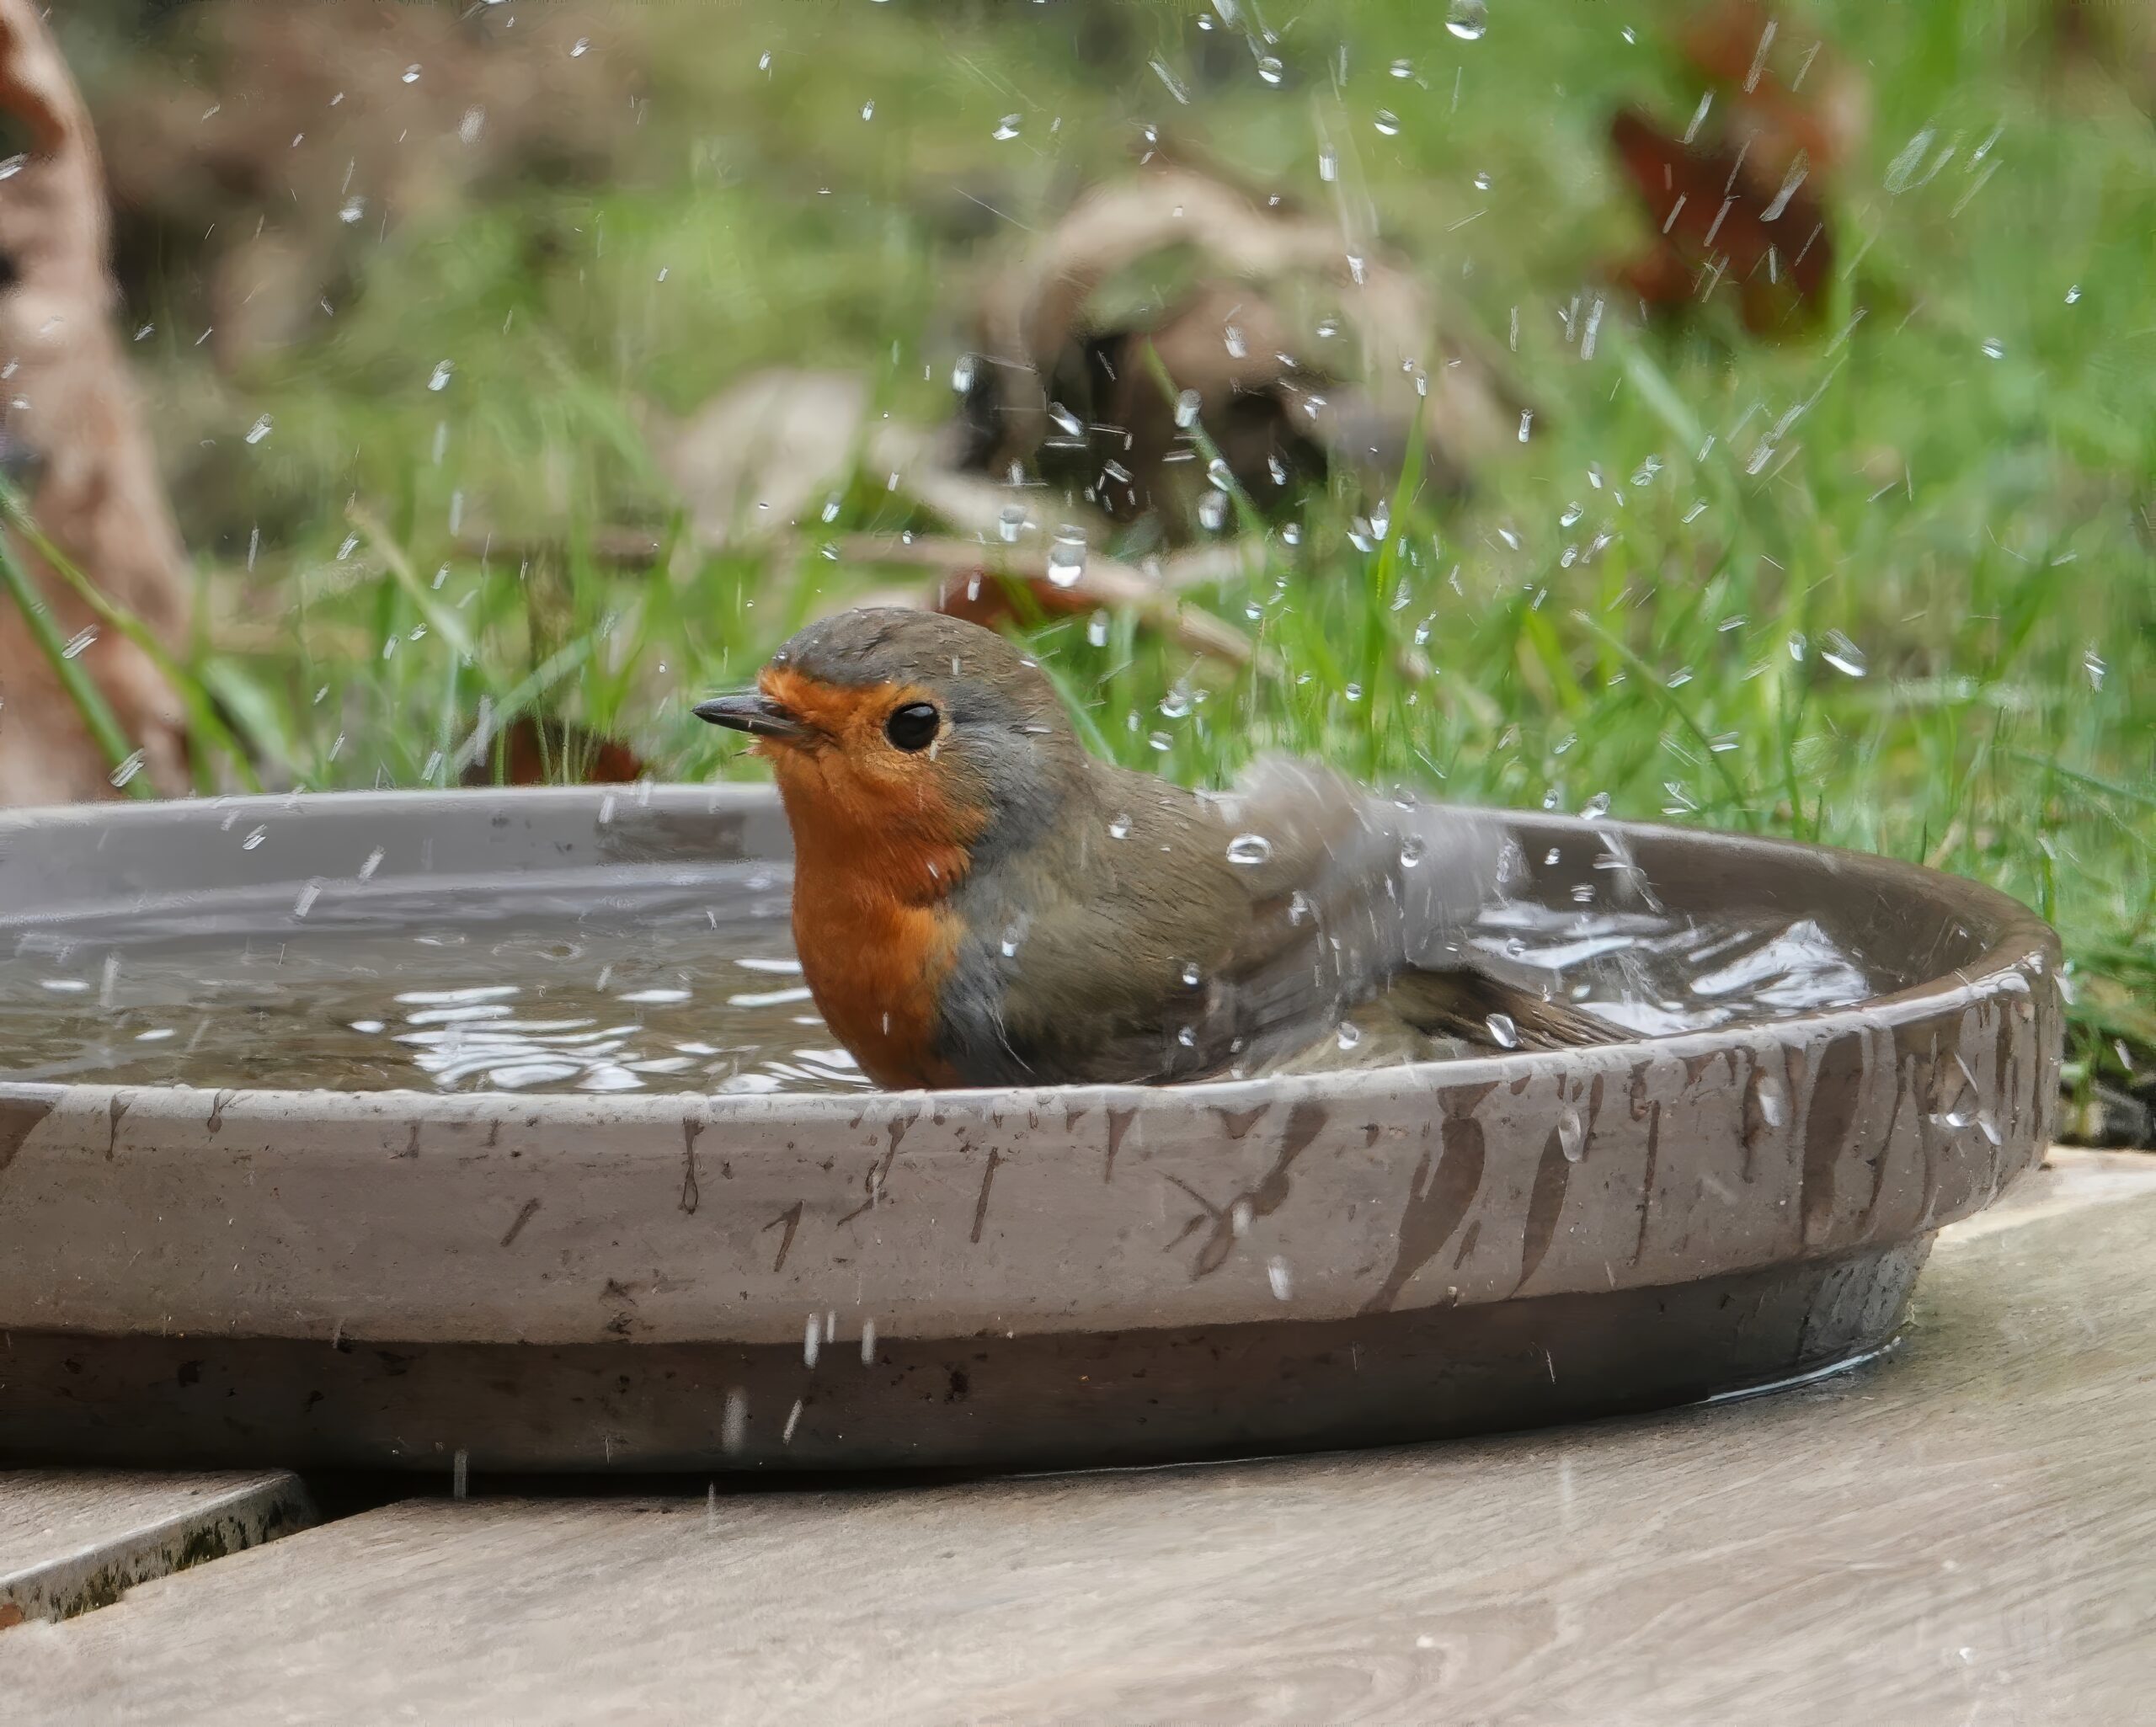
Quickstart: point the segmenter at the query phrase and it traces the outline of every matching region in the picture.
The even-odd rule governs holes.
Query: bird
[[[891,607],[846,610],[808,625],[772,653],[751,690],[715,696],[692,709],[700,719],[745,733],[771,765],[794,843],[792,928],[805,981],[820,1014],[872,1082],[891,1090],[1075,1084],[1166,1084],[1291,1069],[1376,1014],[1423,1037],[1465,1037],[1492,1047],[1557,1047],[1620,1041],[1632,1034],[1497,971],[1498,961],[1466,944],[1466,925],[1492,897],[1508,841],[1499,822],[1474,813],[1374,794],[1319,763],[1262,756],[1229,792],[1199,792],[1106,761],[1086,749],[1055,685],[1032,653],[995,632],[935,612]]]

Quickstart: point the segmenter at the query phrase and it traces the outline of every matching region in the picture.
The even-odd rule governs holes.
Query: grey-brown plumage
[[[1502,1044],[1492,1025],[1524,1047],[1615,1041],[1623,1031],[1542,994],[1461,939],[1478,909],[1495,898],[1504,836],[1499,818],[1375,797],[1323,766],[1278,758],[1260,760],[1230,794],[1200,794],[1097,760],[1082,749],[1052,687],[1032,659],[994,633],[933,614],[890,610],[849,613],[805,630],[774,658],[773,671],[873,701],[930,701],[941,716],[929,763],[840,762],[814,738],[788,737],[782,749],[824,751],[813,774],[920,768],[968,829],[965,866],[935,890],[951,950],[938,960],[931,1054],[961,1084],[1174,1081],[1280,1064],[1331,1036],[1352,1010],[1365,1023],[1375,1007],[1416,1031]],[[741,704],[767,696],[710,703],[706,716],[750,730],[802,725],[750,715]],[[877,734],[855,728],[843,749],[874,751]],[[807,958],[817,942],[797,906],[797,937]],[[790,811],[808,768],[788,783]],[[803,687],[766,675],[766,689]]]

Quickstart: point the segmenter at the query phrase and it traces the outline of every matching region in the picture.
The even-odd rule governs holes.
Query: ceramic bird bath
[[[0,814],[0,920],[16,1007],[0,1062],[0,1462],[348,1466],[509,1470],[1051,1467],[1139,1463],[1465,1435],[1740,1393],[1866,1359],[1894,1339],[1934,1231],[1985,1206],[2039,1157],[2052,1127],[2062,1030],[2055,936],[2029,911],[1985,887],[1886,860],[1758,840],[1522,814],[1523,903],[1561,920],[1624,875],[1670,926],[1803,925],[1862,972],[1865,998],[1562,1054],[1524,1053],[1187,1085],[897,1093],[723,1084],[666,1054],[613,1090],[555,1090],[544,1058],[489,1090],[444,1090],[416,1065],[353,1084],[222,1084],[184,1016],[61,1061],[34,1037],[57,1015],[124,1015],[138,947],[205,931],[271,967],[354,918],[393,928],[407,903],[483,933],[510,901],[573,932],[595,907],[653,899],[722,917],[745,893],[782,907],[788,835],[768,791],[727,787],[324,795]],[[251,1009],[246,1034],[299,1069],[322,1026],[271,998]],[[152,1037],[203,1085],[139,1079]],[[436,1057],[450,1005],[396,1046]]]

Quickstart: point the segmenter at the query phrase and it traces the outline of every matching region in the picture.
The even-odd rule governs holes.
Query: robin
[[[1455,1034],[1503,1047],[1605,1042],[1628,1033],[1491,972],[1495,961],[1461,945],[1465,922],[1492,895],[1504,835],[1485,818],[1376,797],[1321,766],[1276,758],[1259,762],[1231,794],[1201,794],[1100,760],[1083,749],[1053,685],[1025,651],[990,631],[931,612],[874,608],[814,623],[775,652],[752,691],[720,696],[694,710],[703,720],[746,733],[772,767],[796,845],[792,929],[807,983],[823,1016],[871,1078],[886,1088],[1185,1080],[1289,1064],[1380,1003],[1420,1035]]]

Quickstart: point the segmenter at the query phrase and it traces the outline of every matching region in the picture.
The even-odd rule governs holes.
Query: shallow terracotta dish
[[[1613,833],[1668,907],[1810,915],[1865,967],[1880,992],[1861,1005],[1611,1047],[1187,1087],[744,1095],[264,1091],[0,1083],[0,1460],[449,1468],[459,1452],[475,1469],[1039,1467],[1145,1462],[1462,1435],[1737,1393],[1864,1359],[1893,1339],[1935,1229],[1984,1206],[2039,1156],[2052,1126],[2062,1028],[2053,934],[2025,909],[1983,887],[1881,859],[1727,836],[1520,816],[1531,899],[1564,905]],[[161,900],[203,909],[388,891],[422,876],[466,893],[547,871],[572,898],[586,871],[677,879],[718,860],[786,856],[787,832],[768,792],[727,788],[323,796],[0,815],[0,938]],[[275,843],[236,847],[233,813]],[[348,860],[382,852],[365,883]]]

